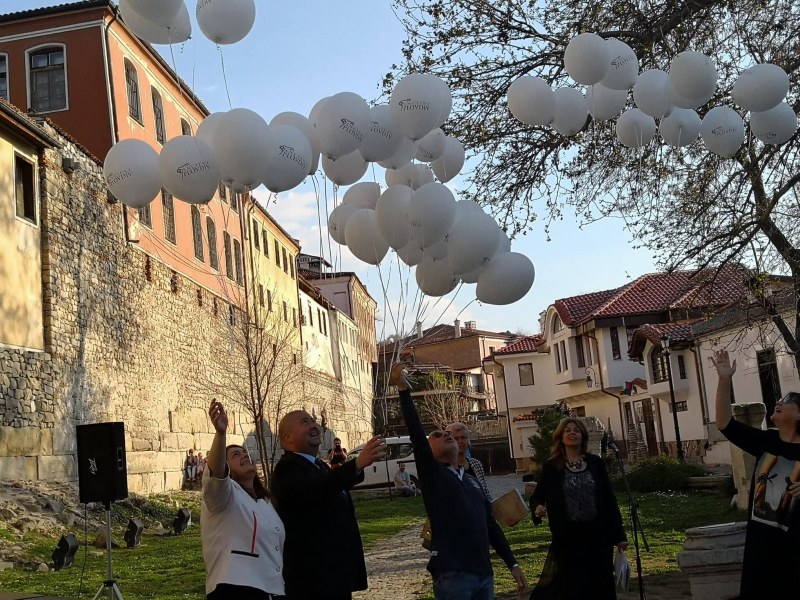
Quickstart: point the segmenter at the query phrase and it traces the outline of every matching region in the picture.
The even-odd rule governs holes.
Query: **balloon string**
[[[220,55],[223,78],[224,83],[227,97],[229,104],[229,108],[233,109],[230,95],[225,66],[224,57],[221,47],[217,44],[217,49]]]

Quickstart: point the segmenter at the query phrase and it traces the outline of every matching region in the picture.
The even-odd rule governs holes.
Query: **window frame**
[[[191,205],[191,211],[192,231],[194,255],[195,259],[203,263],[205,263],[202,234],[202,218],[199,209],[196,205]]]
[[[618,327],[614,326],[609,328],[609,333],[611,345],[612,355],[612,360],[620,360],[622,359]]]
[[[10,87],[9,64],[8,53],[4,52],[0,52],[0,62],[4,63],[5,67],[5,86],[6,92],[4,97],[1,93],[0,98],[4,98],[8,102],[10,98]]]
[[[263,246],[263,252],[265,257],[269,259],[269,246],[268,233],[266,228],[262,228],[262,233],[261,231]]]
[[[25,57],[27,84],[27,106],[39,114],[46,114],[54,112],[68,111],[70,109],[69,94],[68,69],[68,60],[66,44],[57,42],[42,44],[25,50]],[[33,106],[33,77],[34,73],[45,69],[34,69],[32,66],[32,57],[46,52],[52,48],[60,48],[63,55],[63,62],[61,66],[64,76],[64,106],[57,108],[50,108],[45,110],[41,110]]]
[[[233,238],[233,256],[235,272],[235,280],[238,285],[243,285],[243,267],[241,242],[237,238]]]
[[[519,385],[522,387],[535,385],[535,381],[532,362],[525,363],[518,363],[518,371]],[[529,370],[529,378],[527,373],[523,382],[523,367],[527,367]],[[531,382],[527,383],[528,379]]]
[[[152,231],[153,229],[152,219],[152,215],[151,202],[145,206],[137,209],[139,223]]]
[[[15,217],[31,225],[38,227],[39,223],[39,213],[36,172],[37,171],[35,162],[23,154],[16,151],[13,152],[14,159],[13,170]],[[20,202],[17,193],[17,183],[19,175],[18,165],[21,162],[25,163],[30,170],[29,172],[30,196],[29,203],[23,196],[22,207],[23,211],[20,215]],[[27,214],[26,206],[32,210],[32,217]]]
[[[175,214],[175,205],[173,196],[167,190],[162,188],[161,192],[162,212],[162,219],[164,230],[164,236],[165,240],[176,246],[177,244]]]
[[[151,86],[151,96],[153,112],[155,133],[156,141],[163,146],[166,141],[166,127],[163,103],[161,95],[155,87]]]
[[[235,275],[233,267],[233,258],[231,238],[230,234],[225,230],[223,230],[223,246],[225,262],[225,275],[229,280],[234,281]]]
[[[138,71],[132,61],[128,58],[124,58],[124,66],[126,86],[126,96],[128,107],[128,116],[133,119],[138,123],[143,126],[143,122],[141,102],[141,93],[138,78]],[[134,107],[132,103],[132,95],[135,95],[136,103],[136,114],[134,114]],[[133,80],[130,78],[129,67],[133,74]],[[135,90],[132,90],[132,82],[135,86]]]
[[[193,135],[191,125],[186,118],[180,117],[181,130],[181,134],[189,136]]]
[[[219,261],[217,245],[216,226],[213,218],[209,215],[207,215],[205,220],[206,226],[206,233],[208,241],[209,253],[209,264],[210,268],[218,272],[219,272]]]

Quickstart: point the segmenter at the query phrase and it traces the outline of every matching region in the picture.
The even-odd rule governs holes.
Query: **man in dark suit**
[[[284,550],[284,579],[287,598],[294,600],[350,600],[353,591],[367,589],[367,579],[362,542],[349,489],[364,479],[363,469],[385,456],[385,440],[377,435],[368,441],[357,458],[346,462],[336,469],[332,469],[316,455],[322,440],[316,420],[303,409],[284,415],[279,425],[280,443],[285,452],[275,467],[270,486],[275,507],[284,524],[286,531]]]

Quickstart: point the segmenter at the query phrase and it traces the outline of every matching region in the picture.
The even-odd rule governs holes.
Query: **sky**
[[[187,0],[193,26],[191,39],[183,44],[155,46],[212,113],[242,107],[258,112],[268,123],[279,112],[292,111],[307,115],[318,100],[339,92],[355,92],[371,103],[380,97],[380,81],[393,65],[402,63],[401,45],[405,35],[387,0],[257,0],[256,23],[248,35],[236,44],[218,46],[204,36],[194,19],[195,0]],[[419,300],[413,270],[399,270],[392,250],[378,267],[361,262],[327,236],[327,214],[344,195],[346,187],[336,190],[321,174],[274,198],[264,189],[253,192],[280,224],[301,242],[303,253],[322,255],[339,269],[355,272],[378,303],[377,337],[384,339],[396,333],[407,334],[420,313],[425,328],[455,319],[475,321],[478,328],[486,330],[539,333],[538,314],[559,298],[618,287],[643,274],[657,270],[649,251],[632,249],[630,237],[618,220],[606,220],[580,228],[573,215],[567,214],[551,228],[549,242],[540,222],[531,232],[512,241],[512,251],[527,254],[536,268],[536,278],[530,291],[519,302],[501,307],[475,301],[475,285],[466,284],[442,299]],[[53,0],[3,0],[0,9],[4,13],[64,3]],[[385,190],[384,171],[376,165],[360,181],[377,181]],[[457,196],[463,180],[456,178],[448,184]]]

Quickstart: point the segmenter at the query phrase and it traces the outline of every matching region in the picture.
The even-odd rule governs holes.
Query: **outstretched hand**
[[[228,418],[222,403],[214,399],[211,403],[209,410],[209,415],[216,433],[225,434],[228,426]]]
[[[716,369],[719,377],[732,377],[736,370],[736,359],[731,364],[727,350],[722,349],[715,351],[710,359],[713,365]]]
[[[402,362],[396,362],[392,365],[390,377],[390,383],[401,391],[403,390],[410,389],[411,385],[407,374],[405,371],[406,364]]]
[[[355,460],[357,469],[362,470],[377,461],[385,459],[386,453],[386,448],[385,439],[380,436],[373,436],[363,447],[361,451]]]

